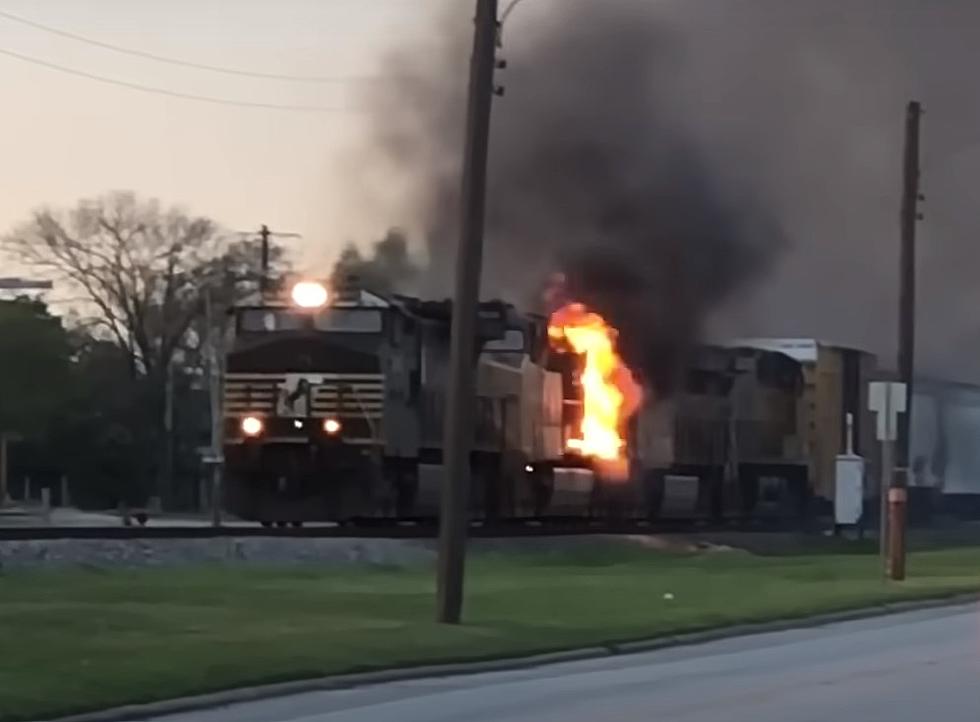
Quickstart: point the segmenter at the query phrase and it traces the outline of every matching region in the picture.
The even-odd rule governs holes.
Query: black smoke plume
[[[533,22],[533,29],[518,29],[523,6],[503,30],[501,54],[509,65],[496,76],[506,95],[493,101],[483,297],[498,296],[540,308],[546,278],[557,271],[565,274],[567,296],[589,304],[619,329],[623,357],[660,390],[668,388],[684,352],[699,338],[706,314],[767,269],[781,243],[781,233],[753,189],[705,155],[673,106],[674,78],[684,53],[645,4],[624,0],[545,2],[550,14]],[[426,239],[429,261],[424,290],[432,295],[449,293],[458,232],[457,199],[472,9],[468,2],[465,13],[456,8],[444,21],[449,42],[441,53],[419,55],[405,51],[392,60],[392,82],[379,90],[385,103],[376,117],[374,142],[396,173],[413,179],[411,203]]]

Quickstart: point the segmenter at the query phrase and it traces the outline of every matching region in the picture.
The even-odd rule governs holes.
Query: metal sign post
[[[880,552],[884,572],[892,579],[904,579],[904,547],[905,489],[895,487],[894,447],[898,434],[898,416],[906,411],[906,384],[894,382],[872,382],[869,391],[869,409],[875,412],[877,418],[876,435],[881,444],[881,468],[879,492],[880,500],[879,532]]]

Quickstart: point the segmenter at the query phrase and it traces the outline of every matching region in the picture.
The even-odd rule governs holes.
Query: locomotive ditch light
[[[311,281],[300,281],[293,286],[291,293],[291,297],[294,304],[299,307],[312,309],[322,307],[327,303],[329,295],[327,289],[322,284]]]
[[[254,437],[260,435],[264,428],[264,424],[260,417],[251,415],[243,418],[241,422],[241,431],[247,436]]]
[[[324,420],[323,425],[323,429],[325,433],[332,436],[338,434],[341,429],[341,425],[339,421],[335,419],[329,418]]]

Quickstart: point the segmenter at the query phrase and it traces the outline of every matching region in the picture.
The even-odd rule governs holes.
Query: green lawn
[[[349,571],[299,569],[209,568],[127,571],[13,572],[0,575],[0,719],[4,722],[57,715],[238,686],[374,668],[550,650],[768,618],[794,616],[896,599],[980,589],[980,548],[919,552],[910,558],[908,583],[887,585],[878,579],[876,558],[851,554],[761,558],[738,552],[708,552],[695,555],[616,549],[601,545],[592,550],[551,554],[483,555],[470,561],[465,625],[453,629],[433,624],[433,583],[431,569],[368,569]]]

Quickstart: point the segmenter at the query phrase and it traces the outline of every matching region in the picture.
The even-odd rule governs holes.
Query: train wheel
[[[531,476],[534,511],[534,515],[539,517],[544,515],[550,505],[554,489],[554,470],[550,467],[541,466],[534,469]]]
[[[651,521],[659,519],[662,511],[665,491],[665,473],[661,470],[651,470],[644,473],[643,477],[645,489],[643,491],[646,496],[646,516]]]
[[[418,464],[413,461],[406,460],[396,465],[394,474],[396,515],[400,518],[411,516],[415,507],[419,483]]]
[[[758,472],[744,465],[739,468],[738,475],[739,501],[739,507],[743,520],[750,520],[755,514],[759,498],[759,489],[760,481]]]

